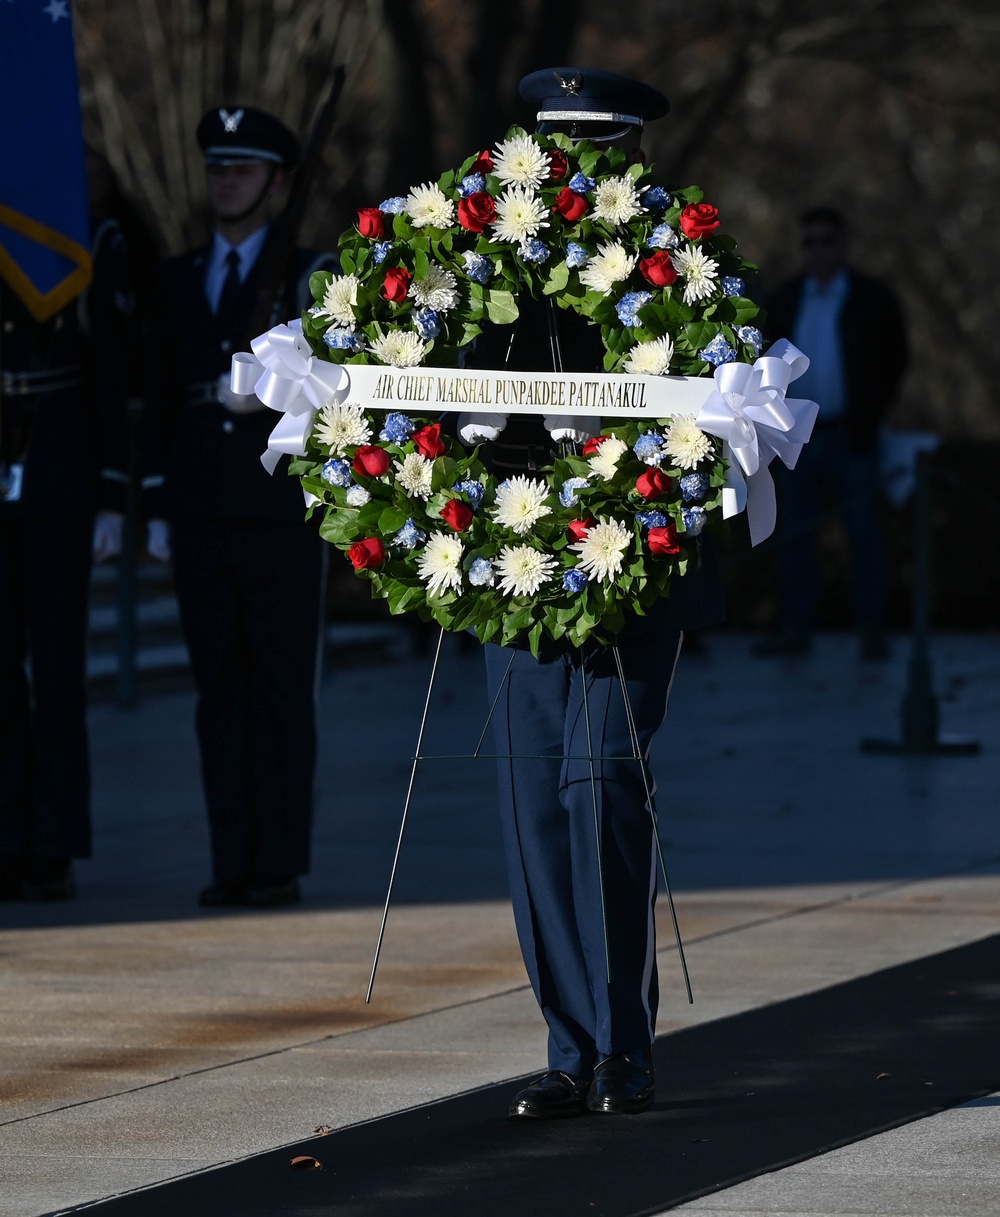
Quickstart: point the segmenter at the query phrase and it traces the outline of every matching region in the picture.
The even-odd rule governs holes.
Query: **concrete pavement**
[[[318,1127],[340,1127],[544,1066],[544,1029],[527,989],[506,898],[490,761],[423,763],[373,1001],[364,996],[430,662],[428,657],[356,664],[337,652],[323,688],[321,801],[314,864],[301,909],[271,914],[201,914],[193,899],[209,872],[188,692],[152,696],[130,713],[105,703],[92,707],[96,856],[79,867],[80,899],[65,906],[0,905],[0,1075],[0,1217],[40,1217],[306,1138]],[[905,640],[886,665],[860,665],[849,637],[824,635],[812,657],[792,662],[754,660],[749,636],[721,632],[708,637],[706,656],[682,660],[667,725],[654,746],[664,840],[697,1001],[687,1006],[661,900],[661,1033],[746,1010],[991,935],[1000,925],[1000,850],[996,825],[1000,716],[1000,637],[979,635],[936,638],[933,656],[944,729],[980,738],[979,757],[871,757],[860,753],[861,737],[896,735],[905,674]],[[683,1205],[715,1214],[995,1214],[999,1170],[991,1153],[995,1105],[981,1100]],[[447,638],[424,752],[471,752],[486,714],[479,657]]]

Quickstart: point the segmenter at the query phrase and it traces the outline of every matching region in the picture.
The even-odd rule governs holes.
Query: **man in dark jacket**
[[[118,224],[106,219],[92,233],[93,281],[83,293],[49,319],[39,322],[7,284],[0,284],[2,383],[0,387],[0,899],[61,900],[74,896],[73,859],[90,856],[90,782],[86,720],[86,637],[91,563],[119,553],[127,478],[127,403],[131,348],[135,340],[132,279],[126,244]]]
[[[879,428],[896,394],[907,363],[907,338],[900,305],[886,284],[855,271],[847,262],[847,233],[844,218],[832,208],[822,207],[804,211],[800,221],[805,272],[781,286],[767,303],[769,337],[787,336],[812,360],[808,372],[795,382],[794,395],[816,401],[820,408],[817,424],[792,476],[779,469],[779,532],[783,613],[782,632],[758,645],[758,654],[806,654],[815,617],[817,586],[816,532],[825,495],[835,502],[851,546],[852,604],[864,659],[882,659],[888,654],[885,638],[885,573],[878,478]]]
[[[498,794],[515,920],[525,966],[548,1029],[548,1071],[516,1095],[508,1113],[515,1118],[539,1119],[641,1112],[654,1101],[652,1051],[658,999],[653,908],[658,884],[654,830],[640,766],[631,760],[634,729],[643,757],[662,721],[684,630],[716,623],[722,615],[721,589],[708,561],[642,617],[630,619],[616,641],[635,719],[629,722],[614,654],[610,647],[549,644],[536,660],[528,650],[485,646],[498,763]],[[667,98],[642,83],[601,71],[561,68],[536,72],[521,81],[522,96],[536,103],[540,128],[623,148],[638,157],[643,122],[667,113]],[[584,319],[523,295],[515,331],[487,330],[473,358],[479,366],[529,371],[599,371],[604,353],[598,329]],[[498,478],[531,473],[554,460],[556,446],[539,417],[514,415],[485,453]],[[599,429],[599,419],[563,420],[582,437]],[[483,433],[482,415],[458,424],[464,438]]]
[[[253,396],[236,396],[228,386],[231,357],[271,324],[297,316],[308,301],[308,276],[316,269],[335,269],[333,258],[300,250],[274,283],[262,283],[275,233],[268,222],[273,199],[299,158],[298,141],[283,123],[265,112],[235,107],[210,110],[198,126],[216,229],[211,244],[169,261],[162,269],[150,330],[152,351],[148,393],[149,451],[146,496],[152,554],[173,560],[177,595],[198,693],[197,724],[204,791],[211,831],[213,881],[199,896],[203,906],[248,905],[267,908],[300,900],[298,877],[308,871],[316,762],[316,710],[326,546],[304,519],[303,495],[296,479],[267,473],[259,461],[277,417]]]

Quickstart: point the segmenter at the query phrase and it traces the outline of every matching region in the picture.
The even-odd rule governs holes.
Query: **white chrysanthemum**
[[[614,284],[628,278],[634,269],[638,260],[637,255],[630,254],[622,243],[615,242],[601,246],[591,261],[580,273],[580,281],[585,285],[603,292],[609,291]]]
[[[604,220],[616,227],[626,222],[635,216],[644,213],[646,209],[639,205],[639,194],[633,178],[627,175],[616,177],[610,177],[598,184],[594,193],[594,217]]]
[[[550,579],[557,562],[555,558],[546,555],[527,545],[502,548],[496,564],[500,577],[499,587],[504,593],[512,595],[534,595],[544,583]]]
[[[681,250],[675,251],[671,256],[672,265],[684,279],[683,300],[685,304],[692,304],[710,295],[715,287],[715,281],[718,276],[718,264],[693,245]]]
[[[333,275],[325,290],[322,302],[317,311],[317,315],[330,317],[336,327],[353,327],[357,322],[352,308],[357,304],[357,296],[359,281],[355,275]]]
[[[628,451],[628,445],[618,437],[610,436],[602,443],[594,454],[587,460],[592,473],[608,481],[613,478],[617,470],[618,461],[624,453]]]
[[[551,513],[551,508],[543,503],[550,490],[544,481],[523,476],[515,476],[500,483],[497,488],[495,505],[492,513],[497,522],[522,536],[528,533],[536,521]]]
[[[519,135],[499,143],[494,155],[494,173],[503,183],[516,183],[538,187],[549,175],[549,160],[537,143],[529,135]]]
[[[427,582],[429,595],[440,594],[449,590],[460,590],[462,579],[461,565],[463,550],[462,542],[457,536],[442,533],[434,533],[429,538],[424,548],[417,557],[416,564],[419,576]]]
[[[601,516],[597,523],[591,526],[583,539],[568,547],[579,555],[578,568],[588,574],[593,580],[608,581],[617,576],[622,570],[625,554],[632,540],[632,531],[620,521]]]
[[[437,264],[431,263],[424,279],[412,281],[408,294],[419,306],[429,308],[439,313],[454,308],[459,300],[456,275]]]
[[[664,440],[664,447],[673,464],[679,468],[693,468],[712,451],[712,438],[697,426],[694,417],[689,415],[678,415],[673,420]]]
[[[427,344],[413,331],[394,330],[374,341],[369,349],[385,364],[396,367],[406,367],[417,366],[422,362]]]
[[[321,408],[316,418],[313,433],[318,442],[329,449],[330,456],[343,456],[348,447],[366,445],[371,438],[372,432],[360,405],[349,403],[339,405],[331,403]]]
[[[432,492],[432,483],[433,461],[418,453],[408,453],[401,462],[395,462],[396,480],[410,496],[428,500]]]
[[[513,184],[496,201],[497,219],[494,226],[495,235],[493,239],[522,244],[530,237],[536,236],[539,229],[550,226],[545,218],[549,212],[540,196],[528,187]]]
[[[414,228],[429,226],[444,228],[449,227],[455,220],[455,204],[446,197],[435,183],[428,183],[412,188],[406,198],[404,207]]]
[[[624,369],[629,373],[641,375],[665,375],[668,371],[673,352],[673,344],[671,338],[666,335],[659,338],[637,344],[629,353],[629,357],[624,363]]]

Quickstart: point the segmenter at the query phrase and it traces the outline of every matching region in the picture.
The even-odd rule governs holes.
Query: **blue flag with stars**
[[[0,0],[0,201],[0,275],[39,321],[54,315],[85,288],[90,280],[89,229],[85,159],[78,80],[69,0]]]

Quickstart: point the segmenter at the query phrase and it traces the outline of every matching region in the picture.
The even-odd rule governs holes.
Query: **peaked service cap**
[[[195,135],[209,165],[220,165],[260,161],[269,162],[289,170],[293,170],[300,157],[300,145],[298,139],[284,123],[269,113],[248,107],[219,107],[208,111],[199,122]]]
[[[669,110],[669,100],[656,89],[631,78],[602,70],[574,67],[556,67],[538,70],[527,75],[520,82],[520,96],[538,106],[537,120],[540,125],[557,128],[568,124],[577,127],[583,124],[604,127],[642,127],[643,122],[663,117]]]

